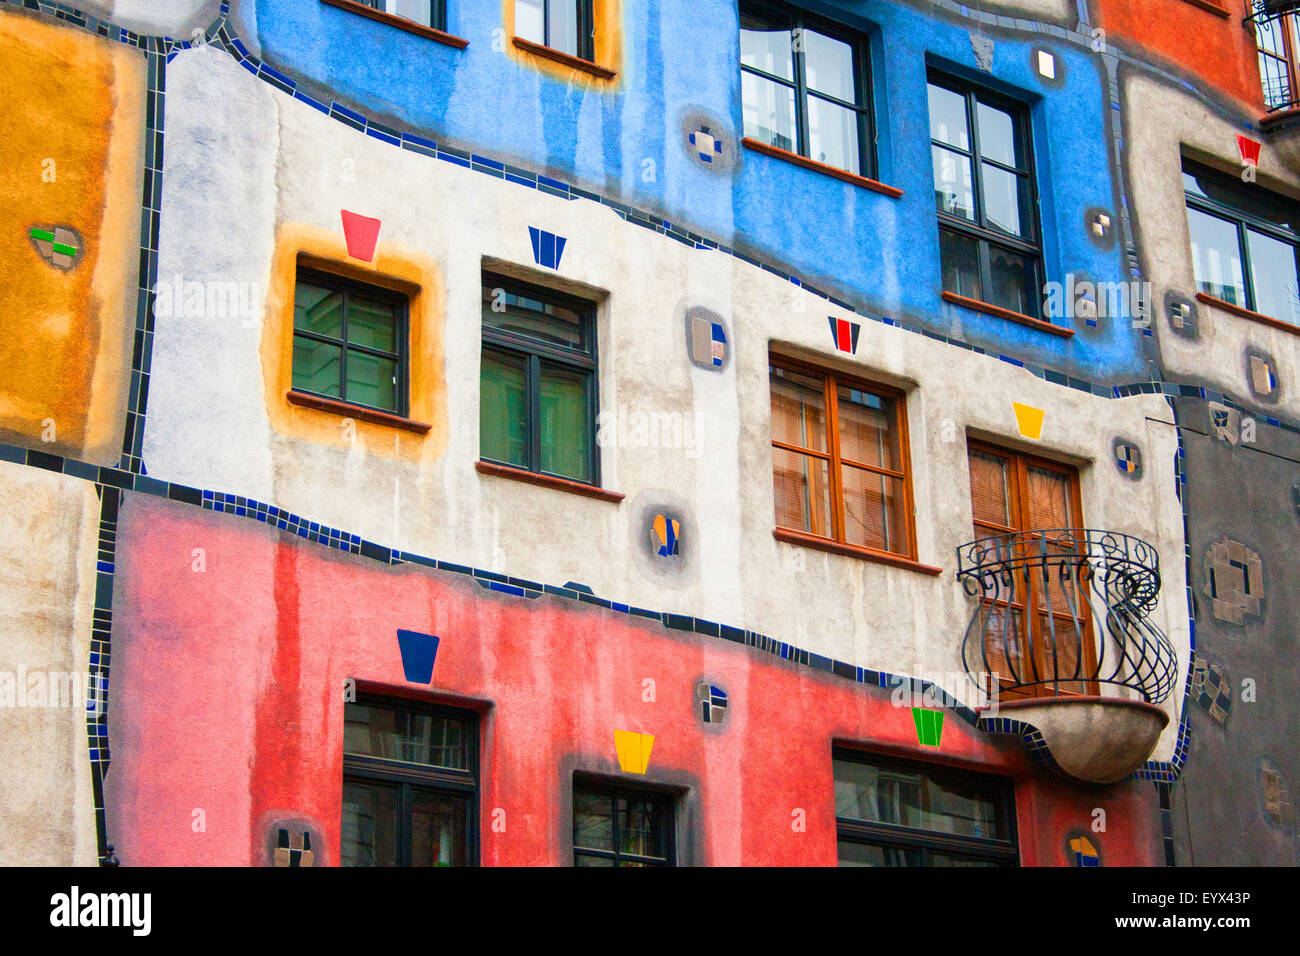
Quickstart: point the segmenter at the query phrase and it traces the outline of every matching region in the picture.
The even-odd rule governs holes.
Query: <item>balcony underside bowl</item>
[[[1150,756],[1170,719],[1164,710],[1147,703],[1117,698],[1090,696],[1062,696],[1001,703],[997,716],[1029,724],[1038,730],[1057,765],[1069,776],[1086,783],[1107,784],[1118,782],[1142,766]]]
[[[1269,145],[1274,148],[1282,161],[1294,172],[1300,172],[1300,108],[1291,108],[1265,117],[1262,123]]]

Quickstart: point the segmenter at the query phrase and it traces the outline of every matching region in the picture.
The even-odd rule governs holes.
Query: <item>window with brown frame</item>
[[[844,551],[916,558],[915,533],[913,524],[904,396],[901,391],[772,355],[770,361],[775,513],[776,528],[837,543]]]
[[[1275,16],[1258,15],[1253,23],[1258,51],[1258,62],[1265,105],[1269,112],[1295,107],[1300,101],[1300,76],[1297,70],[1297,63],[1300,58],[1300,26],[1295,12],[1286,12]]]
[[[982,608],[989,673],[999,673],[1003,685],[1029,683],[1036,677],[1044,683],[1001,692],[1006,699],[1071,694],[1097,694],[1093,681],[1046,681],[1049,675],[1092,675],[1095,670],[1095,653],[1086,590],[1088,585],[1065,557],[1079,551],[1075,532],[1082,530],[1078,471],[1072,467],[972,441],[968,445],[974,537],[1011,536],[992,555],[1014,567],[1005,582],[1007,599]]]

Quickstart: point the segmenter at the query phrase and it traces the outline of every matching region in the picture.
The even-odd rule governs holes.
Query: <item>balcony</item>
[[[1300,68],[1300,21],[1297,17],[1300,0],[1255,0],[1245,23],[1253,30],[1258,50],[1258,62],[1266,112],[1260,121],[1270,143],[1278,152],[1282,160],[1293,170],[1300,171]]]
[[[990,536],[959,547],[957,577],[978,605],[965,634],[962,653],[965,671],[998,702],[997,715],[1037,728],[1058,767],[1071,777],[1090,783],[1114,783],[1143,766],[1169,719],[1159,705],[1174,691],[1178,658],[1168,638],[1147,618],[1158,602],[1161,581],[1158,554],[1153,546],[1130,535],[1091,529],[1051,529]]]

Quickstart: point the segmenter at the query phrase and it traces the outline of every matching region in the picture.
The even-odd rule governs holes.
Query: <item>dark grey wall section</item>
[[[1173,824],[1177,865],[1297,865],[1300,861],[1294,790],[1300,782],[1300,528],[1291,486],[1300,476],[1300,436],[1257,419],[1256,441],[1233,444],[1208,434],[1206,402],[1184,398],[1177,401],[1186,457],[1191,583],[1195,598],[1196,668],[1189,707],[1190,739],[1187,760],[1173,794]],[[1251,701],[1247,681],[1255,683]]]

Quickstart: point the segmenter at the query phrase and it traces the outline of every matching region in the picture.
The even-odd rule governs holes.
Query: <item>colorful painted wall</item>
[[[0,310],[7,317],[0,329],[0,362],[7,371],[0,385],[0,437],[22,444],[37,442],[53,452],[113,465],[121,451],[137,293],[132,267],[138,262],[145,69],[144,59],[123,45],[51,24],[36,16],[6,12],[0,20],[0,59],[13,102],[26,104],[7,124],[0,163],[0,194],[7,198],[0,212],[0,228],[11,240],[1,265]]]
[[[1196,299],[1179,163],[1184,155],[1236,175],[1255,142],[1257,187],[1300,199],[1297,153],[1263,115],[1254,48],[1233,0],[1225,17],[1187,0],[1039,0],[977,4],[808,1],[807,7],[870,37],[879,183],[849,182],[743,147],[735,2],[597,0],[599,78],[516,49],[508,0],[448,0],[450,45],[319,1],[90,2],[80,14],[2,0],[0,56],[28,104],[0,149],[0,220],[10,241],[0,260],[0,471],[8,539],[0,556],[0,618],[12,623],[2,673],[56,667],[111,680],[106,714],[16,708],[0,727],[7,763],[0,855],[34,862],[264,865],[275,821],[304,821],[324,838],[318,862],[339,860],[344,682],[476,709],[482,718],[481,843],[484,864],[566,864],[574,771],[680,787],[679,863],[835,863],[831,746],[857,747],[1003,775],[1014,780],[1021,863],[1073,864],[1068,839],[1086,832],[1106,864],[1294,863],[1293,756],[1295,679],[1287,672],[1300,510],[1297,332]],[[1162,587],[1151,620],[1170,638],[1177,691],[1160,703],[1168,724],[1137,774],[1104,789],[1079,787],[1042,763],[1031,729],[977,723],[961,674],[961,639],[977,605],[955,577],[958,548],[973,537],[966,442],[986,440],[1076,467],[1085,524],[1141,537],[1158,553]],[[950,72],[1029,103],[1047,280],[1149,281],[1141,316],[1065,318],[1055,334],[943,301],[925,99],[928,66]],[[775,540],[768,358],[772,349],[895,386],[905,395],[918,559],[882,564]],[[478,463],[482,273],[494,270],[597,299],[602,499],[483,474]],[[300,260],[409,296],[412,429],[290,402],[293,282]],[[951,695],[938,748],[921,744],[911,710],[890,700],[891,677],[934,679]],[[406,627],[442,638],[431,683],[407,682],[395,632]],[[688,321],[703,310],[724,330],[720,364],[692,361]],[[655,735],[649,767],[638,775],[619,765],[616,730]],[[701,680],[728,690],[726,721],[705,726],[692,706]],[[651,533],[658,515],[679,521],[674,560],[657,561]],[[357,215],[378,221],[376,246],[362,255],[344,225]],[[666,444],[637,434],[637,417],[680,425]],[[61,824],[40,829],[36,811],[54,807]],[[706,163],[691,135],[718,143]]]

